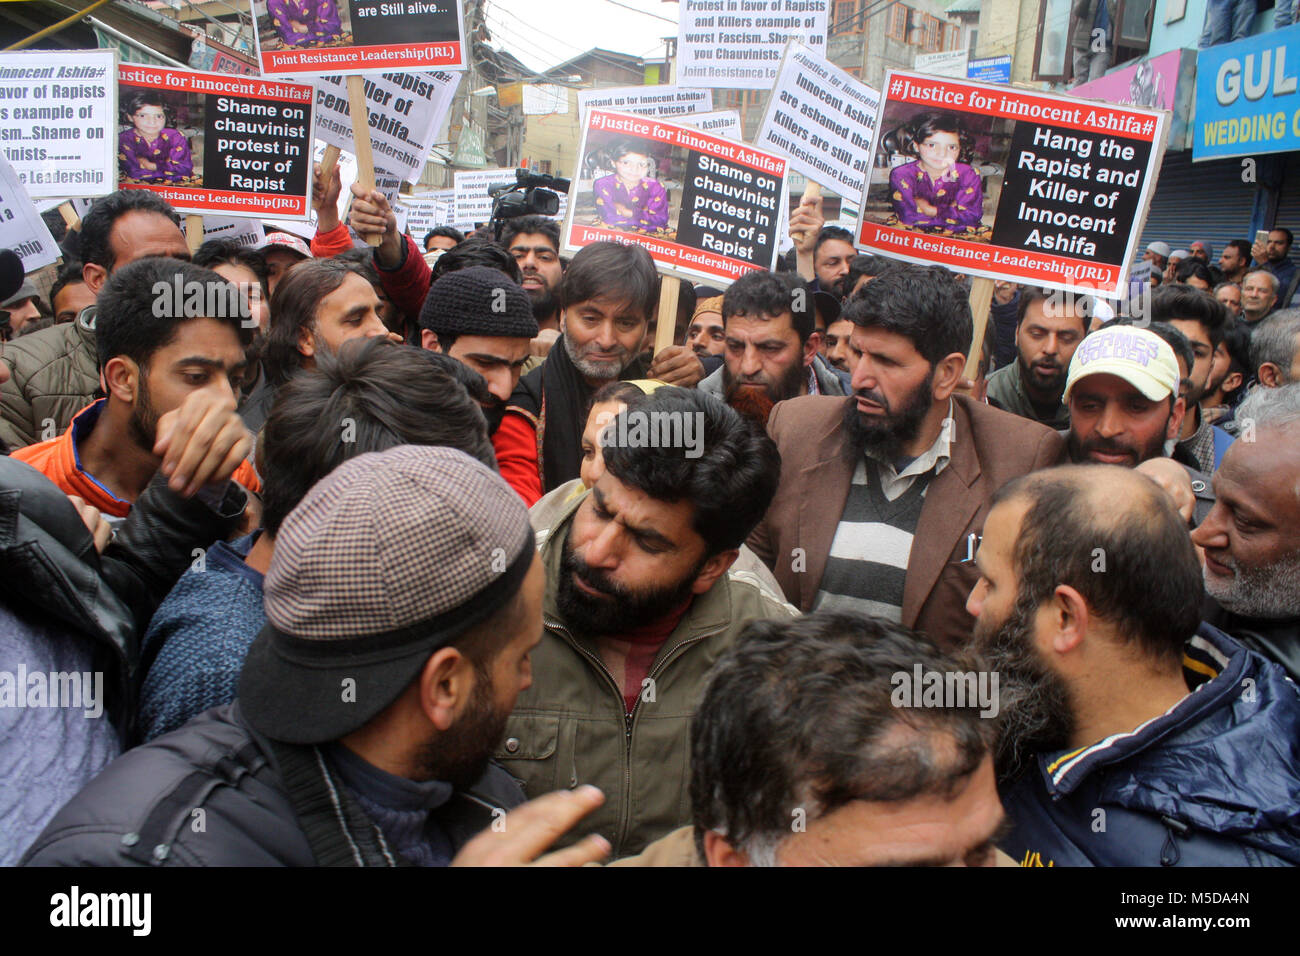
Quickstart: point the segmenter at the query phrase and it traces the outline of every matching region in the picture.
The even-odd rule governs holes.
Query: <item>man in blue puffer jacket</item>
[[[1202,596],[1200,566],[1183,524],[1165,493],[1141,474],[1114,466],[1074,466],[1033,473],[1002,488],[989,514],[977,558],[981,577],[967,605],[976,620],[976,643],[999,676],[1002,728],[998,757],[1000,787],[1012,829],[999,846],[1023,865],[1300,865],[1300,690],[1278,666],[1198,620]]]

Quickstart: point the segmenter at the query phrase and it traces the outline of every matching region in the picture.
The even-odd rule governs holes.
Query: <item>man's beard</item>
[[[147,386],[147,378],[142,371],[139,377],[138,394],[128,421],[128,431],[133,441],[145,452],[152,454],[157,440],[156,429],[159,417],[152,405]]]
[[[600,380],[611,381],[616,379],[633,358],[632,352],[621,345],[617,347],[618,358],[612,361],[597,361],[589,360],[585,356],[595,350],[593,345],[578,347],[566,333],[561,335],[569,359],[584,377]]]
[[[616,636],[655,621],[686,602],[691,595],[694,582],[704,564],[704,558],[686,575],[675,584],[642,592],[636,592],[612,582],[604,572],[589,567],[573,550],[570,542],[566,539],[562,552],[561,573],[557,590],[557,607],[570,629],[589,636]],[[589,595],[579,589],[572,579],[575,573],[590,587],[602,593],[605,597]]]
[[[1161,430],[1146,447],[1140,448],[1130,443],[1123,443],[1095,435],[1084,441],[1080,440],[1072,428],[1066,437],[1071,461],[1075,463],[1084,464],[1092,462],[1090,452],[1095,451],[1110,454],[1128,454],[1134,459],[1121,467],[1135,467],[1142,462],[1164,455],[1165,440],[1163,436],[1165,429]]]
[[[999,733],[995,756],[995,767],[1000,785],[1008,784],[1029,769],[1035,755],[1062,749],[1068,745],[1076,727],[1068,687],[1042,660],[1033,643],[1033,621],[1037,608],[1036,603],[1020,598],[1006,619],[994,628],[982,628],[977,622],[974,632],[974,645],[998,677],[999,697]]]
[[[494,435],[500,425],[503,418],[506,405],[505,402],[492,396],[494,400],[491,404],[479,403],[483,415],[486,421],[489,436]]]
[[[458,790],[468,789],[485,773],[490,759],[504,735],[509,711],[497,711],[490,672],[475,665],[475,685],[465,711],[450,729],[426,743],[417,757],[417,766],[423,780],[436,780],[448,783]]]
[[[1057,363],[1045,366],[1042,362],[1038,362],[1031,366],[1026,364],[1023,357],[1018,357],[1022,379],[1040,393],[1047,394],[1062,395],[1064,388],[1067,368]]]
[[[806,366],[797,361],[789,368],[780,381],[774,383],[754,378],[737,379],[733,377],[730,368],[723,362],[723,383],[724,399],[733,409],[765,426],[772,409],[777,402],[797,397],[802,394],[807,373]]]
[[[1199,387],[1189,379],[1187,383],[1187,390],[1184,396],[1188,417],[1195,415],[1194,409],[1206,395],[1210,393],[1208,377],[1205,384]]]
[[[908,394],[897,409],[892,408],[880,390],[856,389],[853,394],[855,399],[860,396],[879,405],[884,411],[883,415],[868,418],[859,410],[855,400],[845,403],[844,424],[850,445],[858,452],[866,452],[883,461],[893,462],[901,457],[904,446],[919,435],[921,424],[933,405],[932,392],[934,371],[932,367],[924,381]]]
[[[531,298],[532,310],[535,319],[540,326],[545,322],[554,318],[558,306],[558,302],[552,290],[547,285],[534,289],[526,290]]]
[[[1212,551],[1208,553],[1213,560],[1232,569],[1235,573],[1229,580],[1213,575],[1207,567],[1204,571],[1205,590],[1224,609],[1241,616],[1273,620],[1294,617],[1300,608],[1300,549],[1271,565],[1244,569],[1225,553],[1222,557]]]

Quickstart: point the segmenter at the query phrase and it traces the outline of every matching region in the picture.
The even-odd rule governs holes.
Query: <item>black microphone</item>
[[[0,249],[0,302],[5,302],[21,288],[25,275],[22,262],[16,253],[8,249]]]

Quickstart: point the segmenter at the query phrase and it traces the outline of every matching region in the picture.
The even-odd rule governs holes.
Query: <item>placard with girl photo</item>
[[[185,104],[185,94],[173,94],[145,88],[122,86],[120,92],[122,130],[118,134],[118,149],[120,182],[132,183],[202,185],[201,161],[197,175],[191,136],[201,141],[201,108]],[[178,127],[193,130],[189,136]]]
[[[986,242],[991,238],[994,214],[1009,142],[1009,122],[905,104],[891,103],[882,120],[882,130],[864,211],[864,218],[896,228]]]
[[[618,231],[655,236],[664,239],[674,239],[677,233],[670,189],[662,182],[675,172],[680,176],[681,160],[674,166],[671,148],[662,143],[634,137],[592,134],[580,179],[591,183],[590,193],[580,187],[577,213],[584,221]]]

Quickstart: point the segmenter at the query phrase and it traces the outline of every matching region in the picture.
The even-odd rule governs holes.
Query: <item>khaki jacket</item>
[[[605,792],[605,803],[576,826],[556,846],[568,845],[591,833],[599,833],[611,841],[614,858],[638,853],[654,840],[691,821],[689,786],[689,727],[708,671],[750,620],[794,617],[797,612],[748,581],[724,574],[707,593],[697,596],[651,664],[653,699],[645,692],[627,717],[622,692],[602,662],[596,642],[571,633],[558,611],[555,597],[563,544],[569,534],[573,514],[584,497],[574,498],[553,527],[536,527],[547,577],[543,639],[532,655],[533,685],[519,696],[495,759],[523,783],[529,799],[554,790],[590,783]]]
[[[99,379],[92,310],[86,310],[75,320],[35,332],[6,344],[3,360],[11,369],[11,378],[0,387],[0,438],[13,450],[55,437],[65,431],[74,416],[98,397]]]
[[[973,557],[993,495],[1006,482],[1032,471],[1063,462],[1066,444],[1058,434],[1041,425],[960,396],[954,399],[951,457],[946,467],[930,482],[912,544],[904,585],[902,625],[923,631],[949,647],[967,642],[972,622],[964,607],[978,576]],[[773,503],[746,543],[770,567],[788,600],[805,613],[811,611],[851,485],[856,460],[847,447],[842,421],[845,403],[854,399],[807,396],[776,404],[767,427],[781,454],[781,478]]]
[[[693,825],[686,825],[675,830],[651,844],[639,854],[614,861],[608,866],[619,867],[703,867],[707,865],[704,859],[699,855],[695,842]]]

